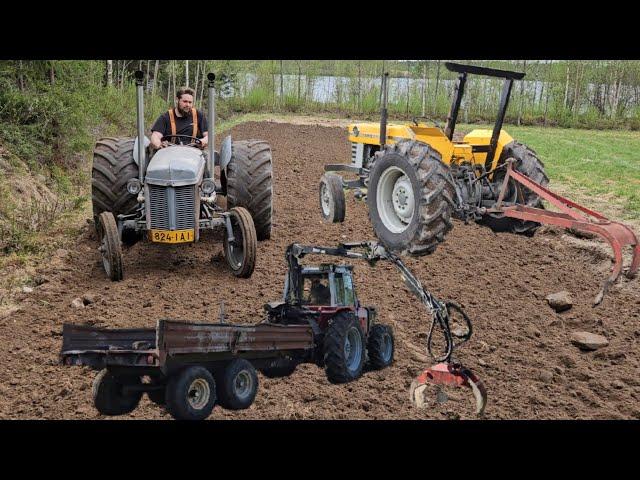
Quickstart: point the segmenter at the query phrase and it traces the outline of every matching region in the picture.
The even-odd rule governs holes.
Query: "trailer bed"
[[[253,325],[240,325],[224,323],[202,324],[171,320],[159,320],[155,329],[104,329],[68,324],[63,325],[63,343],[60,358],[64,365],[84,365],[97,369],[119,366],[155,367],[163,370],[177,364],[202,363],[212,362],[239,357],[250,359],[267,359],[280,357],[290,354],[301,356],[315,347],[311,325],[281,325],[264,322]]]

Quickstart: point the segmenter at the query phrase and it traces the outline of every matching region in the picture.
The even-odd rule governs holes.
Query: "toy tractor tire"
[[[153,390],[146,391],[148,397],[151,402],[157,405],[162,406],[166,405],[166,384],[159,384],[162,388],[157,389]]]
[[[285,363],[280,363],[260,368],[259,370],[265,377],[270,378],[278,378],[287,377],[293,374],[296,369],[298,364],[293,361]]]
[[[249,278],[252,274],[255,268],[256,261],[257,245],[256,233],[253,220],[248,210],[242,207],[234,207],[229,211],[235,240],[234,245],[230,245],[225,229],[223,246],[226,260],[234,275],[241,278]],[[239,249],[238,245],[243,245]]]
[[[368,364],[372,369],[377,370],[388,367],[393,362],[394,354],[394,338],[392,330],[388,325],[377,324],[372,327],[367,343],[367,348],[369,360]]]
[[[330,325],[325,334],[323,345],[324,361],[326,374],[329,381],[334,384],[350,382],[360,377],[363,369],[365,357],[365,348],[364,335],[357,318],[353,314],[346,312],[340,312],[334,316]]]
[[[218,398],[218,402],[221,407],[231,410],[240,410],[249,408],[254,401],[258,390],[259,383],[256,371],[252,364],[246,359],[239,358],[233,360],[217,375],[216,380]]]
[[[102,369],[96,376],[93,382],[92,389],[92,394],[95,407],[100,414],[111,416],[127,414],[134,410],[138,405],[142,396],[142,392],[132,392],[125,394],[122,389],[125,384],[130,385],[135,385],[141,383],[139,377],[132,376],[122,377],[117,377],[106,369]]]
[[[455,207],[456,191],[448,166],[443,163],[438,152],[426,144],[412,140],[403,140],[387,147],[382,155],[375,160],[369,176],[367,199],[369,215],[375,234],[384,246],[397,253],[418,256],[429,254],[434,252],[438,244],[444,241],[445,236],[453,226],[451,218]]]
[[[227,204],[229,208],[236,207],[245,207],[252,216],[258,241],[270,239],[272,224],[272,158],[271,147],[267,142],[260,140],[248,140],[232,142],[232,155],[225,173],[227,192]]]
[[[118,214],[128,214],[134,212],[138,205],[136,197],[127,191],[127,182],[132,178],[138,178],[139,172],[138,167],[134,160],[133,153],[135,138],[113,138],[109,137],[97,140],[93,154],[92,177],[92,203],[95,226],[98,233],[98,216],[105,211],[112,212],[116,218]]]
[[[217,401],[216,383],[213,376],[206,368],[199,366],[191,366],[180,371],[170,377],[166,389],[166,409],[175,420],[204,420],[210,415]]]
[[[98,233],[101,243],[100,249],[104,268],[107,275],[112,281],[119,281],[123,279],[123,263],[121,243],[117,225],[114,216],[111,212],[103,212],[99,215],[97,225]]]
[[[319,192],[319,198],[321,214],[324,221],[328,223],[339,223],[344,222],[345,216],[345,197],[341,178],[337,175],[329,173],[324,173],[320,179]]]
[[[500,165],[508,158],[515,158],[514,169],[530,178],[537,183],[545,187],[548,187],[549,179],[545,172],[543,162],[539,159],[534,151],[520,142],[512,141],[503,148],[500,160]],[[532,236],[541,224],[535,222],[516,219],[508,217],[493,215],[489,214],[482,218],[479,223],[490,227],[493,231],[500,232],[509,232]],[[522,191],[525,203],[528,206],[538,208],[544,208],[542,201],[537,194],[528,189],[523,187]],[[502,180],[504,177],[504,170],[499,172],[494,181],[499,190],[502,184]],[[512,193],[515,198],[515,187]],[[507,193],[507,199],[511,194]]]

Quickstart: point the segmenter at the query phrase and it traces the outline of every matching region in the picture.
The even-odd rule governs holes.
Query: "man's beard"
[[[191,113],[191,109],[189,108],[183,109],[179,107],[178,106],[178,110],[181,115],[186,116],[190,114]]]

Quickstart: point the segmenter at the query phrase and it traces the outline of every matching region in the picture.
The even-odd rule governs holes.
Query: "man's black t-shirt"
[[[191,136],[193,133],[193,120],[191,112],[188,115],[180,117],[175,114],[175,108],[174,111],[174,115],[176,126],[176,135],[186,135]],[[169,112],[167,111],[157,118],[150,131],[158,131],[164,136],[172,135],[170,123]],[[198,126],[197,137],[202,139],[203,133],[207,131],[208,127],[207,119],[201,111],[197,111]],[[176,143],[190,143],[188,138],[176,138],[169,141]]]

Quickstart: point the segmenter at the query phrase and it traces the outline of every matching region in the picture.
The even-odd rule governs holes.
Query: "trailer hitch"
[[[507,170],[496,206],[486,211],[493,213],[502,213],[508,217],[563,227],[585,232],[595,233],[604,239],[611,245],[614,255],[614,263],[611,274],[604,282],[593,303],[594,307],[601,303],[610,286],[616,281],[622,271],[623,265],[623,258],[622,251],[625,246],[631,246],[633,250],[631,263],[625,275],[629,278],[633,278],[637,273],[640,266],[640,242],[632,229],[622,223],[609,220],[601,214],[578,204],[549,190],[513,168],[514,159],[507,159]],[[503,207],[502,202],[510,179],[529,189],[548,202],[558,208],[562,212],[555,212],[519,204]]]

